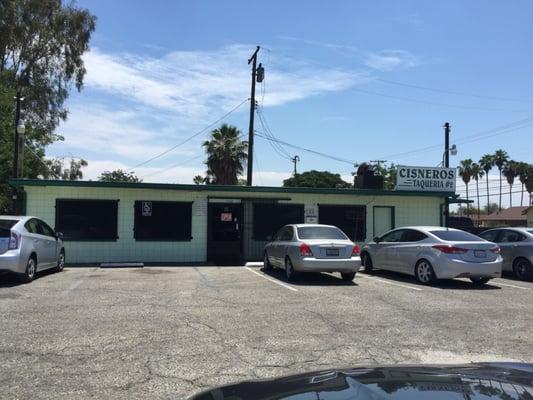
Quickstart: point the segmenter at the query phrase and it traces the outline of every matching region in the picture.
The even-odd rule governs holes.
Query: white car
[[[19,274],[23,281],[28,282],[32,281],[38,271],[55,268],[59,271],[64,270],[65,258],[65,251],[61,233],[57,233],[43,221],[35,217],[27,216],[0,216],[0,271],[7,271]]]
[[[403,273],[415,276],[418,281],[423,284],[428,284],[437,279],[448,279],[466,277],[476,284],[484,284],[493,278],[500,277],[502,272],[502,258],[500,254],[500,248],[494,244],[469,233],[456,229],[441,227],[413,226],[415,227],[404,227],[392,230],[364,245],[361,251],[362,263],[366,271],[371,271],[374,267]]]

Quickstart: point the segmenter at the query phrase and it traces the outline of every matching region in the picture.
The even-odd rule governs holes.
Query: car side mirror
[[[373,240],[375,243],[379,243],[383,240],[381,238],[376,236],[376,237],[373,238]]]
[[[56,239],[61,240],[63,240],[63,234],[61,232],[57,232],[55,233]]]

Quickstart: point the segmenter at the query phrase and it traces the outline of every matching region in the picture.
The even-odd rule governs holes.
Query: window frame
[[[73,242],[115,242],[119,240],[118,227],[119,206],[120,200],[118,199],[96,199],[92,198],[88,199],[84,198],[56,198],[55,209],[55,220],[54,231],[62,233],[64,237],[64,241]],[[114,236],[110,235],[110,237],[91,237],[87,238],[75,237],[70,237],[69,233],[65,234],[64,229],[58,229],[58,227],[60,220],[59,212],[60,208],[59,206],[61,202],[65,202],[106,203],[113,204],[115,207],[114,232],[113,230]]]
[[[137,242],[189,242],[193,240],[192,231],[192,224],[193,214],[192,209],[193,201],[171,201],[149,200],[135,200],[134,203],[133,239]],[[188,206],[188,229],[186,232],[189,236],[175,237],[169,237],[165,238],[159,237],[138,237],[139,223],[141,221],[138,221],[137,204],[139,204],[139,210],[141,210],[143,202],[152,202],[152,211],[155,203],[159,203],[170,204],[175,204],[184,205]],[[143,216],[138,216],[141,218]]]

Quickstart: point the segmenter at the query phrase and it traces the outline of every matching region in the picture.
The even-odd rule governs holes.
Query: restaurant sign
[[[397,166],[397,173],[396,190],[403,190],[429,192],[455,192],[456,186],[456,169],[451,168],[427,167]]]

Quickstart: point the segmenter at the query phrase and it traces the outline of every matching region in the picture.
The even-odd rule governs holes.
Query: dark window
[[[269,240],[279,229],[288,224],[304,223],[304,206],[295,204],[258,203],[253,203],[253,239],[262,241],[265,240]]]
[[[34,234],[38,234],[39,232],[39,230],[37,224],[37,220],[35,219],[31,219],[25,223],[25,229],[30,233]]]
[[[518,232],[510,230],[503,230],[501,234],[498,239],[498,242],[501,243],[518,242],[522,241],[526,239],[525,235],[522,234]]]
[[[384,242],[393,243],[400,242],[401,239],[405,231],[406,230],[400,229],[399,230],[395,230],[388,233],[383,236],[382,235],[381,241]]]
[[[17,223],[20,221],[14,220],[0,219],[0,229],[4,229],[9,230]]]
[[[192,202],[141,201],[135,201],[135,208],[134,238],[139,241],[191,241]]]
[[[328,205],[319,205],[319,220],[321,224],[334,225],[340,229],[353,241],[361,241],[365,240],[366,234],[366,206],[360,206]]]
[[[430,233],[436,236],[440,239],[446,241],[466,242],[473,241],[480,241],[479,237],[469,233],[463,231],[457,230],[443,230],[441,231],[431,231]]]
[[[285,227],[281,232],[279,240],[282,241],[289,241],[293,240],[294,235],[294,231],[292,227]]]
[[[40,220],[36,220],[36,224],[37,232],[38,234],[46,236],[53,237],[55,236],[53,229],[49,227],[46,223]]]
[[[423,233],[415,230],[409,229],[403,233],[403,234],[401,238],[401,242],[417,242],[425,239],[428,237]]]
[[[498,230],[490,230],[492,231],[487,231],[480,234],[478,235],[485,240],[493,242],[496,242],[496,238],[498,235],[500,231]]]
[[[298,237],[301,239],[320,239],[343,240],[348,240],[347,236],[339,229],[334,227],[309,226],[307,227],[297,227]]]
[[[117,240],[117,224],[118,200],[73,200],[56,199],[56,223],[55,230],[62,233],[65,240],[91,241],[96,241]]]

